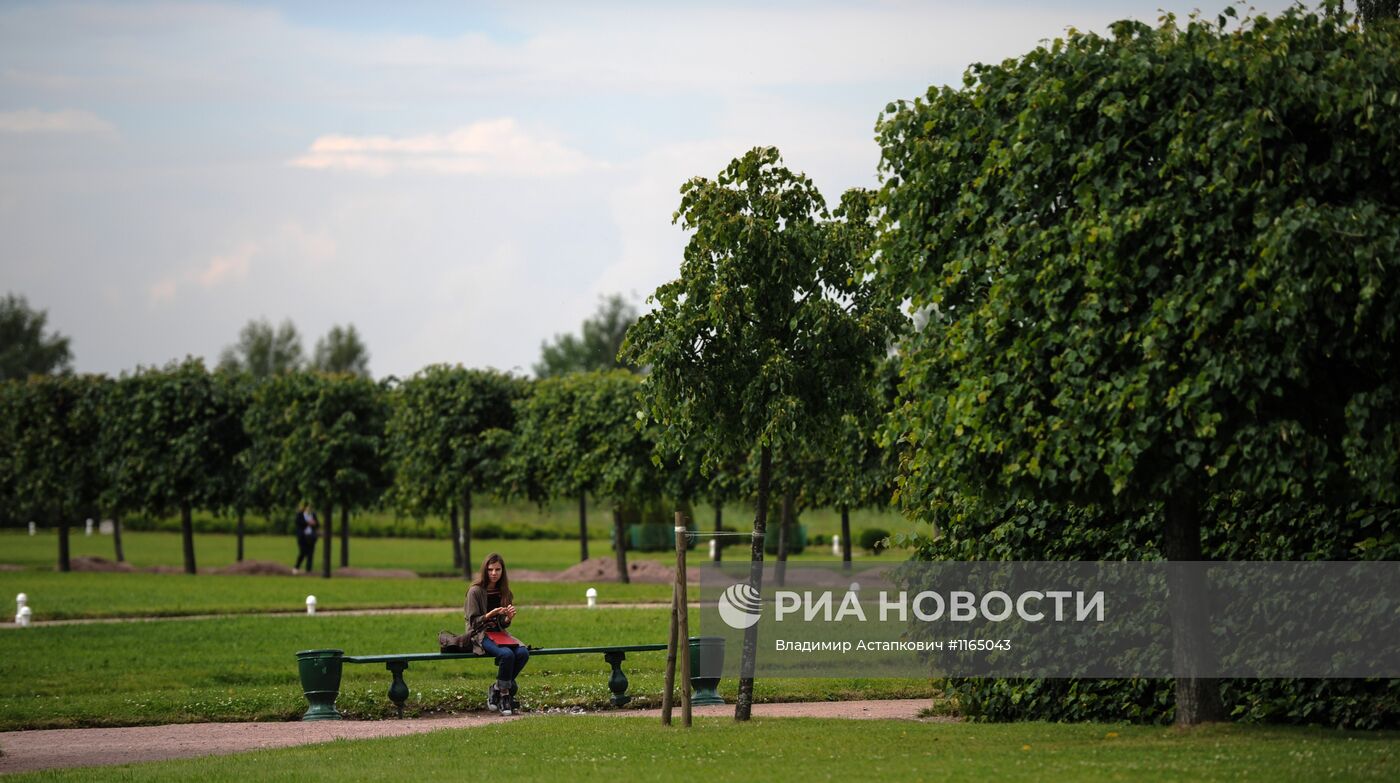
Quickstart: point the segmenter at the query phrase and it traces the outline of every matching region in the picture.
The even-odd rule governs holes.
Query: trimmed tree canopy
[[[1296,8],[1275,19],[1257,18],[1235,27],[1193,19],[1182,28],[1169,16],[1160,27],[1120,21],[1107,38],[1081,31],[1001,65],[972,67],[962,89],[932,88],[924,99],[889,107],[879,126],[887,219],[880,270],[897,295],[929,314],[928,325],[909,342],[899,425],[914,445],[905,476],[905,499],[920,513],[959,488],[1132,505],[1181,493],[1231,490],[1292,497],[1349,483],[1380,499],[1398,500],[1400,369],[1400,189],[1400,27],[1379,24],[1361,31],[1337,14],[1316,15]]]
[[[393,396],[392,414],[388,423],[388,434],[393,451],[396,497],[401,508],[417,514],[445,512],[451,505],[462,502],[464,493],[495,487],[502,475],[502,462],[515,419],[514,401],[525,392],[520,379],[492,370],[465,369],[459,366],[431,365],[400,384]]]

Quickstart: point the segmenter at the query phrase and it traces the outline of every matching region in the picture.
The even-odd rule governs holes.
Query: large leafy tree
[[[231,372],[245,372],[258,379],[299,371],[304,363],[302,341],[296,327],[288,318],[275,328],[267,319],[248,321],[240,332],[238,342],[222,351],[218,369]]]
[[[334,529],[334,509],[342,509],[340,566],[349,566],[348,510],[371,504],[382,485],[382,447],[387,410],[380,387],[371,381],[353,376],[294,372],[258,384],[243,420],[252,441],[249,451],[253,480],[278,497],[310,500],[324,523],[323,577],[330,578]]]
[[[317,341],[314,351],[311,368],[318,371],[330,373],[346,373],[365,378],[370,378],[368,350],[352,323],[344,327],[334,325],[328,333]]]
[[[637,310],[621,295],[615,294],[603,299],[594,315],[584,321],[579,335],[556,335],[553,342],[542,344],[540,362],[534,366],[535,374],[542,379],[571,373],[634,367],[617,356],[627,331],[638,318]]]
[[[515,421],[515,401],[525,393],[526,386],[519,378],[492,370],[465,369],[459,366],[432,365],[402,382],[395,393],[387,429],[394,470],[394,496],[401,507],[415,514],[446,513],[458,508],[463,515],[462,544],[454,559],[468,579],[472,577],[471,540],[472,493],[497,488],[503,481],[505,459]],[[454,535],[454,550],[459,546]]]
[[[1400,345],[1400,146],[1400,111],[1400,29],[1388,23],[1355,28],[1343,15],[1294,9],[1230,29],[1226,19],[1114,24],[1108,37],[1079,32],[995,66],[974,66],[960,88],[931,88],[923,99],[889,108],[879,125],[888,222],[880,255],[882,279],[931,318],[909,344],[898,424],[910,444],[901,487],[909,512],[926,517],[960,494],[1087,503],[1128,513],[1162,509],[1161,550],[1171,560],[1201,559],[1201,518],[1208,498],[1233,493],[1266,499],[1329,498],[1355,493],[1394,502],[1400,489]],[[1212,681],[1186,677],[1177,680],[1177,722],[1218,718],[1219,692]],[[1183,620],[1175,627],[1178,662],[1201,654],[1203,627]],[[1173,617],[1199,616],[1188,587],[1173,590]]]
[[[672,440],[696,438],[707,446],[711,463],[718,464],[754,450],[760,455],[750,581],[756,589],[761,586],[763,547],[774,453],[793,443],[823,437],[864,391],[872,356],[884,347],[889,318],[860,269],[865,260],[830,245],[825,201],[811,180],[784,167],[777,149],[761,146],[732,161],[715,179],[695,178],[684,184],[676,221],[691,233],[678,279],[658,288],[651,299],[657,307],[629,331],[622,357],[652,370],[642,386],[651,414]],[[746,631],[736,719],[750,717],[757,638],[756,627]],[[853,210],[868,207],[869,199],[854,193],[848,200]]]
[[[27,379],[0,383],[0,472],[4,474],[5,494],[18,510],[56,526],[59,532],[58,569],[69,571],[69,528],[72,520],[96,513],[105,483],[101,454],[95,446],[102,428],[101,410],[110,382],[95,376],[33,376]]]
[[[32,374],[48,374],[68,371],[72,359],[69,338],[55,332],[45,334],[47,312],[32,310],[23,296],[8,293],[0,302],[0,381],[25,378]]]
[[[160,369],[147,369],[117,380],[103,412],[103,445],[112,502],[120,508],[160,515],[177,508],[180,514],[185,572],[196,574],[192,516],[193,507],[217,505],[222,478],[242,439],[241,424],[226,395],[226,387],[205,370],[202,360],[191,359]]]

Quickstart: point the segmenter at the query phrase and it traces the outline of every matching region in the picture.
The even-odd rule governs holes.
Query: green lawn
[[[232,617],[219,619],[45,627],[0,631],[0,730],[183,722],[293,719],[305,711],[294,655],[297,650],[332,647],[354,654],[436,651],[436,633],[443,629],[459,630],[463,622],[459,611],[436,614],[345,616]],[[512,630],[529,643],[546,647],[665,642],[668,625],[667,609],[541,609],[532,611],[525,605]],[[521,678],[522,698],[530,709],[577,706],[602,708],[610,695],[605,683],[609,670],[601,655],[540,657]],[[485,692],[495,673],[488,660],[472,660],[413,665],[405,676],[410,687],[409,714],[484,708]],[[932,697],[935,690],[929,680],[836,680],[762,680],[757,691],[759,700]],[[346,666],[339,706],[354,718],[381,718],[392,714],[386,693],[390,678],[382,665]],[[639,704],[659,703],[665,653],[630,654],[625,668]],[[737,682],[723,681],[720,692],[733,700]],[[699,633],[698,619],[692,611],[692,627]]]
[[[355,567],[408,569],[423,575],[447,575],[453,573],[451,546],[446,540],[399,538],[352,538],[350,564]],[[580,560],[577,541],[557,540],[474,540],[471,555],[478,563],[488,552],[499,552],[511,568],[557,571],[570,567]],[[57,534],[50,530],[31,537],[22,531],[7,530],[0,533],[0,562],[34,568],[53,568],[57,560]],[[128,532],[122,536],[127,561],[137,568],[159,565],[178,566],[183,563],[180,535],[166,532]],[[236,537],[225,534],[195,534],[196,564],[201,568],[226,566],[236,561]],[[245,559],[277,561],[290,566],[296,561],[296,549],[292,536],[257,535],[245,538]],[[86,555],[114,559],[112,537],[100,535],[85,536],[80,528],[69,538],[72,557]],[[829,548],[812,547],[794,560],[832,560]],[[592,557],[612,557],[612,549],[604,542],[596,542],[589,548]],[[629,553],[629,558],[674,559],[673,552]],[[690,562],[700,562],[709,556],[698,548],[689,554]],[[726,551],[729,557],[747,558],[747,553],[735,548]],[[339,542],[333,550],[333,563],[339,564]],[[318,568],[323,553],[319,545],[316,553]],[[883,556],[894,559],[896,552]]]
[[[315,594],[320,610],[425,607],[451,608],[463,604],[466,583],[460,578],[420,579],[323,579],[315,577],[240,576],[127,573],[65,573],[32,570],[0,573],[0,597],[7,601],[24,591],[36,620],[303,611],[306,595]],[[584,605],[586,588],[597,587],[601,603],[669,602],[671,586],[663,584],[516,582],[513,587],[522,605]]]
[[[473,507],[473,526],[496,525],[508,530],[547,530],[557,537],[576,540],[578,525],[576,500],[558,501],[542,505],[526,502],[497,500],[488,496],[478,496]],[[449,528],[448,519],[432,515],[421,519],[400,516],[392,511],[370,509],[355,513],[351,524],[352,530],[377,529],[397,537],[447,537]],[[851,529],[857,537],[864,528],[875,527],[895,532],[911,529],[911,525],[894,509],[858,509],[851,512]],[[798,520],[813,536],[840,533],[840,515],[835,509],[810,509],[801,513]],[[611,536],[612,506],[605,500],[590,499],[588,506],[588,525],[590,538],[606,543]],[[249,532],[291,534],[289,512],[269,518],[255,513],[244,518]],[[730,504],[724,508],[723,525],[739,530],[750,530],[754,514],[752,507]],[[219,516],[197,509],[194,513],[195,529],[214,528],[231,531],[235,522],[229,515]],[[700,528],[710,530],[714,522],[714,507],[703,503],[693,507],[693,516]],[[178,517],[172,516],[154,521],[160,530],[179,530]]]
[[[771,780],[1117,781],[1240,780],[1395,780],[1400,774],[1400,745],[1396,734],[1222,725],[1184,731],[1151,727],[1097,724],[935,724],[906,721],[852,721],[805,719],[757,719],[742,725],[725,718],[700,719],[690,731],[641,718],[553,715],[470,729],[447,730],[393,739],[350,741],[217,757],[14,776],[13,780],[285,780],[308,781],[383,780],[443,780],[497,775],[513,780],[559,780],[565,770],[570,781]],[[489,765],[472,761],[482,755],[490,755]]]

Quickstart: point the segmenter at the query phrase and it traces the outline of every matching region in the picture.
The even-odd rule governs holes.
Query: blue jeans
[[[518,675],[525,667],[529,659],[529,650],[524,646],[500,646],[488,637],[482,639],[482,645],[486,654],[494,657],[498,667],[498,673],[497,680],[512,683],[511,692],[515,692],[515,680]]]

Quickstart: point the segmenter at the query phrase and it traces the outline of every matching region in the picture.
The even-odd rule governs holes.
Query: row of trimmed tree
[[[384,507],[417,517],[436,515],[450,520],[453,567],[471,577],[473,496],[485,493],[497,498],[578,501],[580,559],[588,559],[587,497],[611,502],[614,546],[622,581],[627,578],[624,522],[634,517],[626,512],[658,503],[714,502],[719,526],[723,504],[746,501],[755,490],[743,457],[707,475],[699,450],[664,445],[659,424],[642,414],[639,376],[626,371],[581,372],[533,381],[493,371],[435,364],[402,381],[375,382],[353,375],[298,372],[258,379],[240,373],[208,372],[199,360],[120,376],[38,376],[0,383],[0,496],[6,521],[39,520],[59,530],[58,568],[69,570],[68,527],[73,519],[110,517],[118,522],[114,543],[121,560],[120,519],[125,515],[162,516],[179,513],[186,572],[196,573],[193,511],[206,510],[236,517],[237,559],[243,560],[244,519],[249,512],[271,515],[308,501],[322,517],[322,575],[331,575],[338,528],[340,567],[349,566],[351,515],[358,510]],[[889,473],[857,474],[814,457],[803,475],[795,469],[783,478],[796,505],[866,505],[888,499]],[[863,428],[851,423],[852,448],[874,452],[874,407]]]

